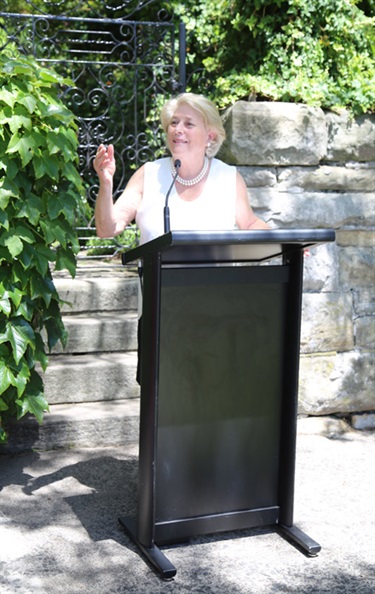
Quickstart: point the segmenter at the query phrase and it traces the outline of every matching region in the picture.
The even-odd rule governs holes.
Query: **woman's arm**
[[[99,190],[95,206],[95,216],[96,232],[99,237],[114,237],[123,231],[127,225],[131,223],[135,218],[143,193],[143,178],[144,172],[143,167],[136,171],[130,179],[124,191],[115,203],[113,203],[113,177],[116,169],[115,164],[113,144],[107,147],[100,145],[94,160],[94,167],[99,179]]]
[[[270,229],[267,223],[255,215],[249,203],[246,184],[242,176],[237,171],[237,186],[236,209],[236,222],[239,229]]]

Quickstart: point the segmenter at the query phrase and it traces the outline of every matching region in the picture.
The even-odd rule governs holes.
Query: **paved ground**
[[[187,544],[167,548],[163,550],[178,570],[174,580],[163,581],[142,559],[117,522],[118,516],[135,511],[137,449],[111,448],[39,452],[0,457],[0,594],[166,594],[170,593],[215,594],[268,594],[279,593],[300,594],[374,594],[375,526],[375,434],[354,432],[328,419],[306,419],[299,422],[295,502],[295,524],[320,543],[323,549],[317,557],[308,558],[273,530],[260,529],[196,539]]]

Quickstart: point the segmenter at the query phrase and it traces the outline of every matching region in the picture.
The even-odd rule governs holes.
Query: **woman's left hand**
[[[114,154],[114,147],[110,144],[107,148],[105,145],[101,144],[98,148],[93,164],[100,181],[107,181],[108,179],[112,179],[116,169]]]

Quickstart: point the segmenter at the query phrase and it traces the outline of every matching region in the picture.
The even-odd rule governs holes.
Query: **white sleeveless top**
[[[199,230],[204,231],[221,230],[230,230],[236,228],[236,168],[228,165],[217,159],[212,159],[208,176],[202,192],[199,197],[192,201],[186,201],[180,198],[174,186],[169,198],[170,222],[170,230]],[[140,232],[140,243],[142,244],[164,234],[164,210],[166,194],[173,180],[170,165],[170,158],[163,158],[145,164],[143,196],[136,217],[136,222]]]

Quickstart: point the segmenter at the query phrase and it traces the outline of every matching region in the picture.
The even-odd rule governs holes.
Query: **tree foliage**
[[[217,0],[213,2],[187,0],[183,3],[173,2],[176,11],[186,23],[189,34],[188,55],[191,72],[198,67],[203,75],[206,91],[224,108],[239,99],[255,99],[300,102],[325,108],[346,108],[355,113],[369,112],[375,110],[375,33],[374,0],[359,2],[355,0],[270,0]],[[190,82],[191,89],[202,91],[202,79],[193,75]]]
[[[73,0],[55,3],[50,0],[19,2],[22,12],[52,12],[59,15],[74,12],[74,16],[95,16],[125,18],[128,13],[144,21],[152,21],[164,14],[170,16],[171,10],[186,23],[188,35],[188,54],[189,90],[206,94],[215,100],[220,107],[225,107],[240,99],[273,100],[304,103],[330,109],[346,108],[356,114],[375,111],[375,0],[272,0],[216,0],[212,3],[205,0],[188,0],[150,1],[130,0],[125,4],[119,0],[109,0],[104,4],[96,0],[88,2]]]
[[[66,336],[60,313],[60,301],[51,276],[50,263],[58,270],[67,269],[74,277],[76,264],[76,254],[79,248],[75,227],[76,214],[82,202],[83,190],[77,168],[77,129],[74,117],[58,99],[58,87],[65,81],[53,72],[36,65],[32,59],[8,57],[4,52],[0,57],[0,442],[6,439],[5,425],[9,417],[20,418],[30,411],[40,421],[48,406],[44,396],[42,379],[36,368],[46,369],[48,362],[46,343],[49,351],[57,341],[65,342]]]

